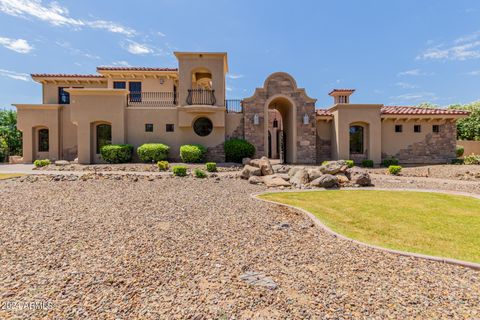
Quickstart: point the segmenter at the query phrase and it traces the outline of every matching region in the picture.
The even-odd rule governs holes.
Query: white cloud
[[[57,41],[56,44],[61,47],[65,49],[69,52],[74,55],[80,55],[90,59],[99,59],[101,58],[97,55],[92,54],[88,52],[86,52],[77,48],[74,48],[69,42],[63,41]]]
[[[145,44],[141,44],[130,40],[126,46],[126,50],[129,52],[133,54],[140,55],[149,54],[154,52],[154,50],[147,45]]]
[[[115,66],[123,66],[127,67],[131,66],[127,61],[121,60],[120,61],[116,61],[112,63]]]
[[[20,73],[13,71],[2,69],[0,69],[0,76],[10,78],[16,80],[26,81],[26,82],[30,81],[30,74]]]
[[[157,35],[161,37],[166,37],[166,33],[165,35],[164,33],[159,31],[158,33],[157,31]]]
[[[234,80],[237,79],[243,78],[245,76],[241,74],[235,74],[231,73],[233,74],[228,74],[227,77]]]
[[[233,88],[228,86],[226,87],[226,91],[231,92],[233,91]]]
[[[419,69],[412,69],[410,70],[403,71],[398,73],[397,76],[424,76],[429,74]]]
[[[26,18],[35,18],[51,24],[55,26],[67,26],[75,28],[88,27],[95,29],[102,29],[110,32],[124,34],[122,35],[131,36],[135,34],[135,30],[110,21],[100,20],[96,20],[92,21],[79,19],[71,17],[67,8],[61,6],[56,2],[54,1],[44,5],[42,0],[0,0],[0,11],[1,11],[12,16]]]
[[[417,86],[409,83],[403,82],[399,82],[395,83],[395,86],[397,86],[403,89],[413,89],[419,87]]]
[[[4,37],[0,37],[0,45],[2,45],[7,48],[16,52],[24,54],[28,53],[33,50],[33,46],[29,44],[26,40],[22,39],[13,39]]]
[[[476,71],[472,71],[465,73],[468,75],[475,76],[479,76],[480,74],[480,70],[474,70]]]
[[[474,33],[460,37],[453,41],[453,44],[447,45],[441,44],[428,48],[423,52],[416,58],[425,60],[429,59],[438,60],[457,60],[462,61],[464,60],[480,58],[480,32],[474,32]]]
[[[434,93],[428,92],[420,92],[416,93],[408,93],[396,96],[395,96],[389,98],[395,100],[400,101],[433,101],[438,100],[438,99]]]

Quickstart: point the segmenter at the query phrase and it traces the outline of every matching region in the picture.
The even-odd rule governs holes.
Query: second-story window
[[[69,93],[64,90],[65,89],[69,87],[59,87],[58,90],[58,103],[61,104],[69,104],[70,102],[70,97]]]
[[[126,89],[126,82],[124,81],[114,81],[113,84],[113,88],[116,89]]]
[[[129,82],[130,100],[132,102],[140,102],[142,101],[142,97],[141,93],[142,89],[142,83],[140,82]]]

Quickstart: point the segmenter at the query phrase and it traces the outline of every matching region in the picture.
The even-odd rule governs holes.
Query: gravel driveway
[[[295,212],[251,199],[248,194],[264,189],[236,179],[205,180],[157,177],[152,181],[107,180],[36,182],[0,181],[0,299],[2,306],[16,304],[15,310],[0,310],[0,318],[103,319],[284,319],[309,318],[313,319],[458,318],[480,318],[480,273],[470,269],[434,262],[398,256],[358,246],[331,236],[314,226],[311,221]],[[239,276],[249,271],[262,272],[279,286],[274,290],[246,284]],[[47,301],[48,308],[33,310],[18,307],[18,302]]]

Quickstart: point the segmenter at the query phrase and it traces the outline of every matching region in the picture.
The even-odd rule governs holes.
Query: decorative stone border
[[[274,193],[297,192],[306,192],[325,191],[328,189],[315,189],[313,190],[272,190],[250,194],[253,199],[273,204],[284,206],[288,208],[296,210],[308,216],[316,225],[324,230],[328,233],[340,239],[348,241],[365,247],[399,255],[416,258],[451,264],[469,268],[480,271],[480,264],[478,263],[471,262],[448,258],[433,256],[390,249],[366,243],[347,237],[334,231],[324,224],[312,213],[304,209],[294,206],[273,201],[259,198],[260,195]],[[367,187],[365,188],[343,188],[340,190],[367,190],[371,191],[375,190],[392,191],[432,192],[446,194],[467,196],[480,199],[480,195],[461,192],[439,190],[427,189],[390,188],[381,188]]]

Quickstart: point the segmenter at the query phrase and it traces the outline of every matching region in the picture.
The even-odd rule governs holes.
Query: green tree
[[[464,105],[457,104],[448,106],[449,109],[465,110],[470,112],[469,117],[463,119],[457,120],[457,138],[463,140],[480,140],[480,101],[479,101]]]
[[[431,109],[435,109],[439,108],[439,105],[438,105],[431,103],[427,102],[423,102],[418,105],[419,108]]]
[[[0,110],[0,140],[3,140],[7,146],[6,154],[5,157],[9,155],[22,155],[22,136],[21,132],[17,128],[17,115],[16,111],[12,110]]]

